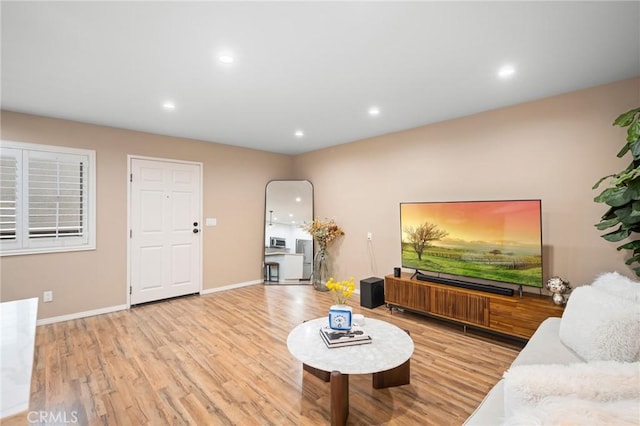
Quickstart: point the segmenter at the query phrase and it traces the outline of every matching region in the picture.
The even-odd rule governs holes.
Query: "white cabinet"
[[[299,253],[265,253],[265,262],[277,262],[279,265],[279,280],[298,280],[303,278],[303,255]]]

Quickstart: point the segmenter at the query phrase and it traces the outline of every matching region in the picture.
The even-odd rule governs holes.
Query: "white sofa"
[[[601,275],[590,285],[578,287],[572,292],[561,318],[549,318],[542,323],[499,382],[490,391],[465,423],[468,426],[519,425],[582,425],[587,424],[640,425],[640,284],[614,272]]]

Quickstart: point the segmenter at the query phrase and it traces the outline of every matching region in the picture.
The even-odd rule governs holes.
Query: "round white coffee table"
[[[328,318],[324,317],[308,321],[297,326],[290,333],[287,340],[287,345],[291,354],[303,363],[303,369],[325,381],[331,381],[331,409],[332,425],[345,425],[349,409],[348,388],[348,374],[373,374],[372,386],[376,389],[409,384],[410,380],[410,358],[414,349],[413,341],[407,332],[392,324],[379,320],[367,318],[362,328],[372,337],[371,343],[333,348],[328,348],[324,343],[319,333],[320,328],[328,325]]]

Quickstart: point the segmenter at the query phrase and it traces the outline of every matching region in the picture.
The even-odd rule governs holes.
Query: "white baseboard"
[[[54,317],[46,318],[38,320],[36,324],[37,326],[72,320],[98,315],[129,309],[128,305],[116,305],[118,306],[113,306],[94,310],[81,312],[65,315]],[[255,280],[203,290],[199,293],[202,295],[220,292],[239,288],[263,283],[263,280]]]
[[[36,324],[37,326],[72,320],[77,319],[98,315],[124,310],[128,309],[127,305],[116,305],[118,306],[113,306],[94,310],[81,312],[65,315],[54,317],[46,318],[38,320]]]
[[[263,280],[253,280],[255,281],[250,281],[234,284],[202,290],[200,293],[202,295],[220,292],[239,288],[263,283]]]

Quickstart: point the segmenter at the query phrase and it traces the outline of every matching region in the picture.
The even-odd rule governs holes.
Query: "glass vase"
[[[312,281],[314,289],[318,291],[326,291],[330,290],[325,286],[330,276],[329,269],[329,262],[328,253],[325,247],[321,247],[316,253],[314,257],[313,268],[313,279]]]

